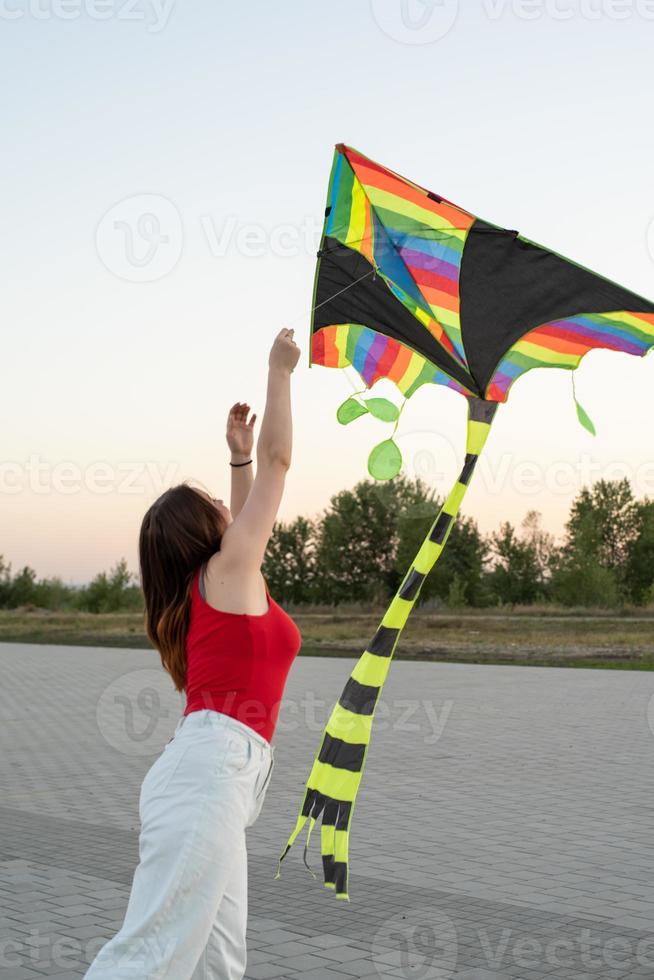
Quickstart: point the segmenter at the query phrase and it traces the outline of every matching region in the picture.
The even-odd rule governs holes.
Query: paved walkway
[[[262,815],[250,834],[250,915],[248,979],[342,980],[353,977],[479,980],[554,978],[597,980],[654,977],[654,700],[654,673],[395,663],[380,705],[351,837],[351,903],[337,902],[303,867],[299,841],[274,879],[277,856],[291,829],[324,722],[347,677],[352,661],[306,658],[294,666],[276,740],[276,766]],[[153,652],[136,651],[0,644],[1,693],[0,820],[0,980],[80,977],[100,945],[120,927],[138,851],[138,795],[141,779],[174,728],[182,707]],[[312,865],[320,873],[318,834],[312,841]]]

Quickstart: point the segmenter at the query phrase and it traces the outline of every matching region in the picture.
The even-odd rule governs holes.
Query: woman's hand
[[[226,434],[227,443],[233,457],[237,457],[243,461],[251,459],[254,437],[254,426],[256,419],[256,414],[252,414],[248,422],[248,415],[250,411],[250,406],[244,403],[235,403],[230,410],[228,416]]]
[[[271,349],[269,359],[269,367],[273,369],[279,369],[287,371],[290,374],[298,362],[301,352],[299,348],[295,343],[293,339],[294,329],[284,329],[276,336]]]

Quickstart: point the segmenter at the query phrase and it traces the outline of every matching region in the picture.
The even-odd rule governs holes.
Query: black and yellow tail
[[[419,595],[422,583],[442,553],[465,494],[478,458],[485,444],[498,403],[470,397],[465,461],[459,476],[386,612],[376,633],[354,668],[339,700],[332,711],[308,779],[306,790],[295,827],[280,857],[276,877],[280,877],[281,864],[308,819],[309,825],[304,854],[305,864],[311,833],[316,822],[322,814],[321,847],[325,887],[334,889],[338,899],[348,900],[348,853],[349,831],[354,805],[363,774],[375,711],[398,640]]]

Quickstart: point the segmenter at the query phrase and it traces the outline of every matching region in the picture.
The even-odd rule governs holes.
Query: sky
[[[308,366],[308,332],[314,269],[334,143],[343,141],[493,223],[512,228],[645,296],[654,297],[653,89],[654,0],[348,0],[227,3],[211,0],[0,0],[0,47],[3,204],[0,385],[0,553],[14,565],[80,583],[124,557],[136,571],[138,528],[145,509],[166,487],[189,477],[227,498],[229,473],[224,431],[227,408],[239,399],[263,412],[268,349],[281,326],[293,326],[304,356],[293,376],[294,454],[280,518],[319,514],[333,494],[367,476],[366,456],[388,427],[369,417],[343,429],[335,419],[336,408],[358,384],[354,374]],[[651,425],[654,391],[654,360],[593,351],[576,374],[577,394],[598,429],[594,439],[576,421],[570,372],[537,370],[519,379],[498,415],[463,509],[486,532],[538,509],[548,530],[561,535],[570,503],[581,487],[601,478],[630,477],[638,496],[654,495]],[[423,386],[406,405],[397,435],[409,476],[420,476],[442,494],[456,476],[464,452],[466,400],[438,386]],[[381,381],[374,392],[401,400],[393,385]]]

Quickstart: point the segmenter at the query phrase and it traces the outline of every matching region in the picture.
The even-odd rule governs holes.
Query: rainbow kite
[[[576,368],[587,351],[599,348],[642,356],[654,345],[654,304],[512,231],[487,223],[454,204],[379,165],[348,146],[338,144],[334,157],[314,292],[311,362],[328,367],[354,367],[368,389],[382,378],[390,379],[407,399],[423,383],[439,383],[454,389],[469,399],[466,455],[460,474],[368,646],[357,663],[329,719],[308,779],[296,824],[280,858],[280,864],[308,820],[305,863],[311,831],[320,817],[324,883],[341,899],[348,899],[348,840],[353,810],[364,769],[374,714],[399,636],[419,595],[422,583],[442,552],[487,437],[498,403],[506,401],[513,382],[528,370],[541,367]],[[396,422],[400,411],[388,399],[351,397],[339,408],[338,418],[344,425],[365,414]],[[373,449],[368,469],[378,480],[396,476],[403,461],[392,437]],[[579,421],[592,431],[592,424],[578,404]]]

